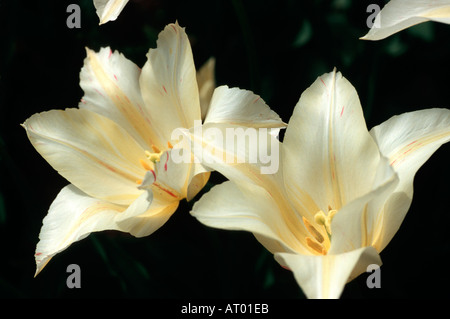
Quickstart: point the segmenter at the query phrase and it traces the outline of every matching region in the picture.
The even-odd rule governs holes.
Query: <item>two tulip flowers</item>
[[[213,58],[197,71],[186,31],[176,23],[169,25],[160,33],[156,49],[150,49],[142,69],[117,52],[104,47],[98,52],[88,50],[80,76],[80,85],[85,94],[77,108],[48,111],[31,116],[23,125],[32,144],[49,164],[70,182],[56,197],[43,221],[35,256],[38,274],[52,257],[93,232],[111,230],[126,232],[138,237],[150,235],[164,224],[176,210],[182,199],[192,200],[207,183],[212,170],[222,174],[229,180],[214,187],[195,202],[191,214],[200,222],[210,227],[251,232],[261,244],[271,252],[280,265],[292,271],[295,279],[308,298],[339,298],[346,283],[358,276],[371,264],[381,265],[380,254],[398,230],[412,202],[414,176],[423,163],[443,144],[450,140],[450,109],[429,109],[397,115],[368,131],[356,89],[336,70],[319,77],[301,96],[288,123],[283,142],[276,139],[278,130],[287,126],[259,97],[250,91],[224,86],[215,87]],[[265,146],[277,155],[279,166],[275,172],[261,173],[262,162],[251,160],[252,152],[244,142],[240,147],[205,136],[205,131],[193,129],[197,123],[220,132],[232,127],[258,131],[256,144]],[[104,22],[115,19],[127,1],[95,1]],[[379,39],[400,30],[407,23],[399,22],[399,26],[370,32],[365,38]],[[447,1],[440,1],[443,5],[426,16],[436,18],[448,11]],[[175,161],[179,149],[189,153],[189,161]],[[181,129],[187,143],[180,143],[173,133]],[[197,160],[198,151],[204,155],[203,160]],[[235,159],[231,163],[219,154]],[[272,144],[261,143],[263,139],[269,139]],[[393,0],[391,7],[400,2]]]

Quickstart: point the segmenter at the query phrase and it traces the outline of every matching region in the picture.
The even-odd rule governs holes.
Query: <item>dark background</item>
[[[197,68],[211,56],[217,57],[216,75],[218,83],[252,90],[261,96],[287,122],[301,94],[318,76],[337,68],[357,88],[369,129],[396,114],[423,108],[450,107],[450,25],[427,22],[375,43],[359,40],[367,31],[368,3],[384,5],[384,1],[338,0],[296,1],[292,0],[221,0],[195,1],[131,0],[116,21],[99,26],[92,0],[0,1],[0,296],[4,298],[72,298],[76,297],[109,298],[216,298],[297,299],[305,298],[290,272],[280,267],[269,253],[248,233],[216,230],[204,227],[188,214],[192,203],[182,202],[179,209],[163,227],[151,236],[138,239],[119,232],[104,232],[92,234],[56,256],[37,277],[33,278],[35,270],[34,252],[43,218],[59,190],[67,184],[34,150],[20,124],[35,113],[57,108],[76,107],[83,93],[79,86],[79,73],[85,57],[85,46],[96,50],[108,45],[142,67],[149,48],[155,48],[158,33],[168,24],[177,20],[189,35]],[[415,179],[415,193],[412,206],[398,233],[382,254],[381,289],[366,288],[367,273],[346,285],[342,298],[448,298],[450,246],[449,227],[450,145],[443,145],[419,171]],[[81,6],[81,29],[69,29],[66,25],[67,7],[71,2]],[[81,289],[68,289],[66,267],[77,263],[81,268]],[[210,185],[220,182],[224,179],[214,173]]]

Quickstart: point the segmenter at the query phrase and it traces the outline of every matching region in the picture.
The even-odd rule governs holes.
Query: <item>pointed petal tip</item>
[[[48,263],[52,257],[48,256],[46,256],[42,257],[40,253],[36,253],[35,257],[36,261],[36,270],[33,278],[36,278],[37,276],[44,268]]]

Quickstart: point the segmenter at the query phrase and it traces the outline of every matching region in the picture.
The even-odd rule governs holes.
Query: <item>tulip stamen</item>
[[[152,168],[147,161],[146,161],[142,159],[139,160],[139,161],[141,165],[144,169],[148,171],[152,170]]]
[[[327,251],[326,250],[323,246],[312,239],[310,238],[312,237],[306,237],[306,242],[309,247],[318,253],[324,255],[326,255]]]
[[[323,243],[324,239],[324,238],[320,232],[304,217],[302,218],[305,226],[309,233],[316,239],[319,244]]]
[[[327,254],[327,248],[325,248],[329,246],[326,241],[322,234],[318,231],[316,227],[313,226],[311,222],[310,222],[304,217],[302,217],[303,222],[305,226],[308,231],[312,236],[313,237],[306,237],[306,243],[311,249],[320,254],[325,255]]]

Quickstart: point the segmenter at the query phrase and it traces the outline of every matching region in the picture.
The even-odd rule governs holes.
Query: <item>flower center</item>
[[[303,221],[306,228],[313,237],[306,237],[306,242],[309,247],[314,251],[322,255],[326,255],[330,247],[331,243],[331,222],[337,211],[328,206],[328,213],[326,214],[321,210],[317,212],[314,216],[314,225],[303,216]],[[325,238],[319,230],[322,226],[325,231],[327,236]]]
[[[163,153],[159,148],[154,145],[150,146],[152,147],[153,153],[148,151],[145,151],[145,156],[146,154],[147,159],[154,163],[159,162],[160,160],[160,158]]]
[[[139,161],[142,167],[147,171],[154,171],[154,164],[160,161],[161,155],[165,152],[160,150],[157,146],[153,145],[151,147],[153,152],[151,152],[147,150],[144,152],[146,159],[139,159]],[[167,143],[169,149],[173,148],[172,144],[169,142]],[[138,184],[142,184],[142,180],[136,180],[137,185]]]

